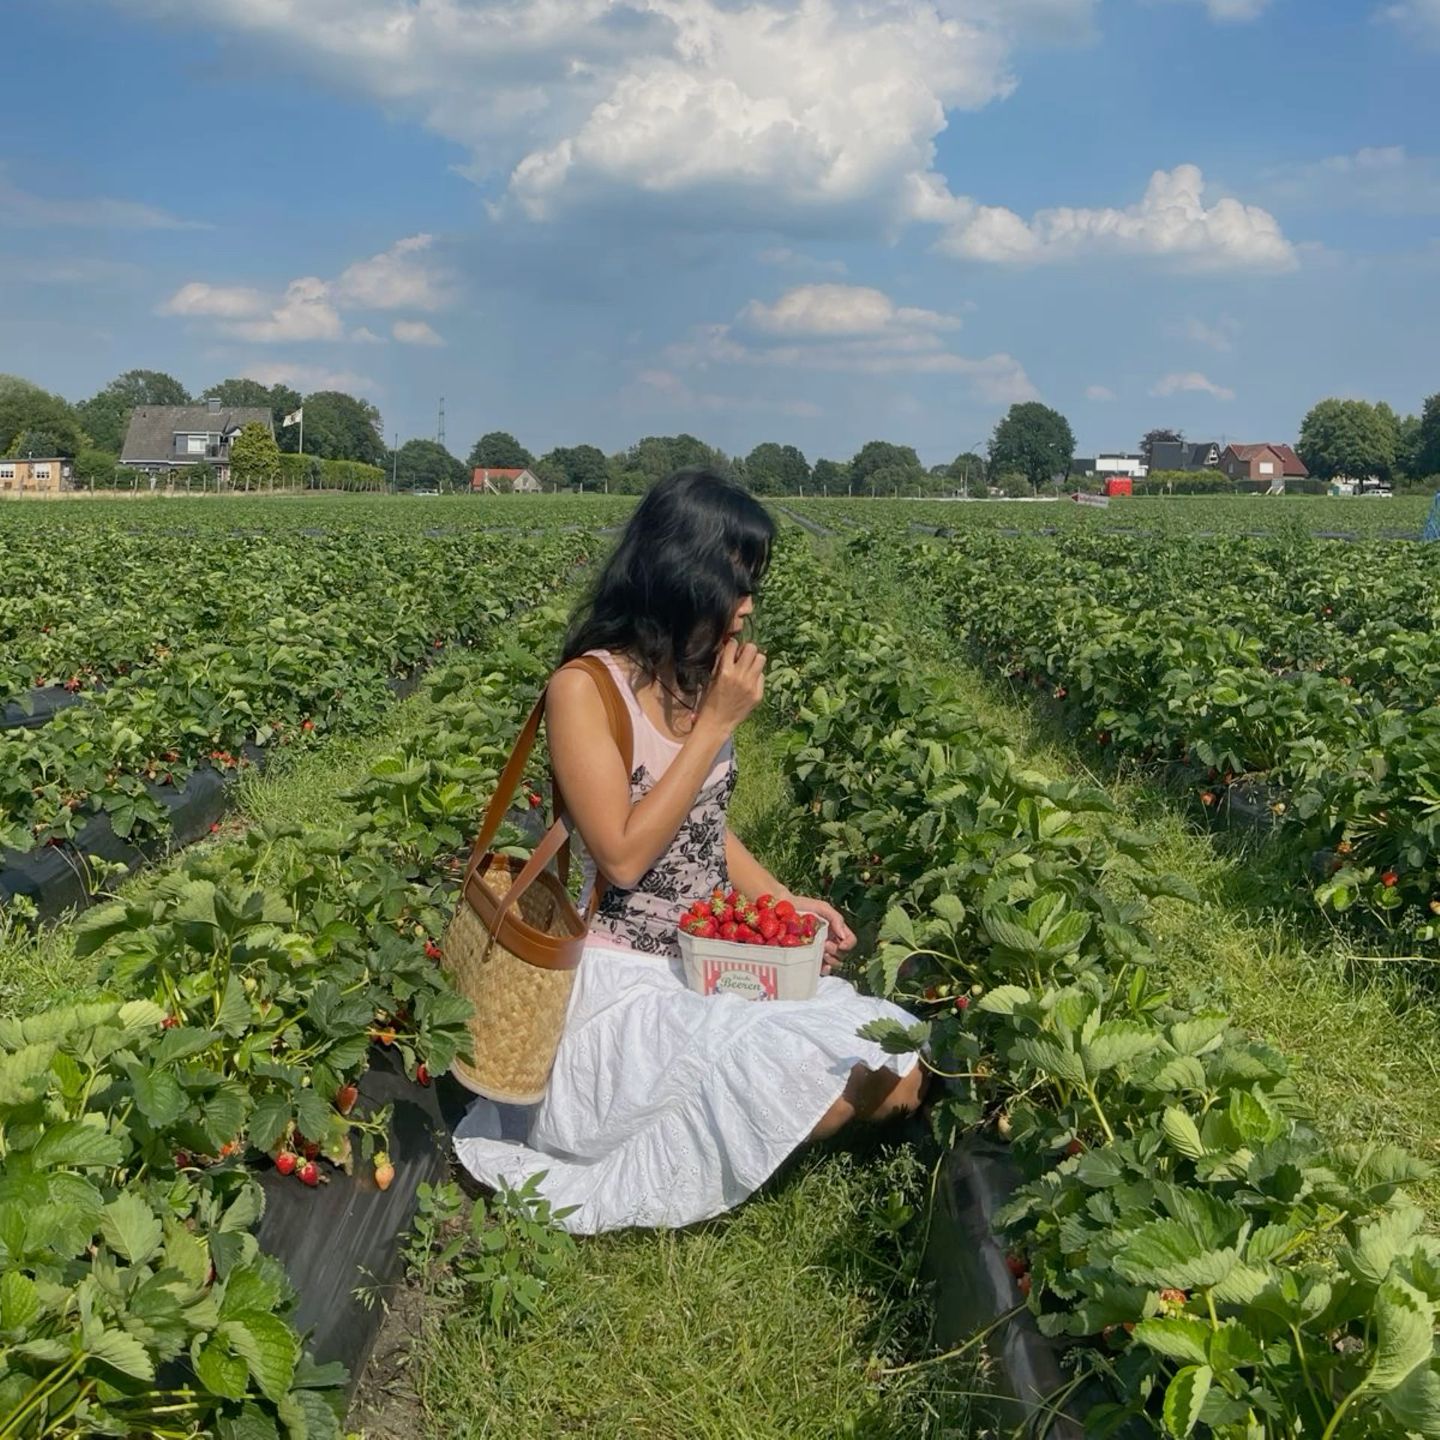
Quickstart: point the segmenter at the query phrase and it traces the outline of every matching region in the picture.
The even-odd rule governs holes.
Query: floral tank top
[[[729,883],[725,846],[727,807],[737,779],[733,745],[729,740],[719,752],[691,810],[670,845],[633,889],[609,888],[591,921],[589,937],[594,944],[676,959],[680,953],[676,937],[680,913],[694,901]],[[683,746],[662,733],[644,712],[634,694],[626,669],[611,652],[593,651],[608,668],[629,711],[633,735],[631,803],[636,803],[658,782]],[[587,856],[584,892],[587,900],[594,883],[594,866]]]

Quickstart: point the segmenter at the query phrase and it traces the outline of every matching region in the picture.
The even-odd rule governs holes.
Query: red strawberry
[[[1025,1258],[1016,1252],[1009,1252],[1004,1259],[1010,1274],[1017,1279],[1028,1272],[1029,1267]]]
[[[757,929],[760,918],[758,908],[752,904],[745,905],[742,911],[737,911],[736,917],[737,921],[741,920],[752,929]]]
[[[703,924],[699,929],[694,932],[699,938],[706,939],[715,939],[718,935],[718,926],[716,920],[712,919]]]
[[[436,962],[442,958],[442,952],[439,946],[432,941],[427,939],[425,943],[424,951],[426,958]]]
[[[298,1163],[298,1157],[292,1152],[288,1150],[283,1150],[275,1157],[275,1167],[281,1175],[288,1176],[294,1171]]]
[[[732,887],[725,895],[725,902],[729,907],[734,907],[741,898],[738,892]]]
[[[1394,888],[1398,881],[1398,876],[1396,872],[1392,870],[1388,870],[1381,876],[1382,884],[1388,888]]]
[[[955,1010],[962,1012],[968,1009],[970,1004],[970,997],[967,995],[959,995],[955,1001]]]
[[[798,935],[786,933],[780,936],[774,943],[784,948],[798,948],[803,946],[806,942]]]
[[[681,918],[679,929],[686,933],[693,935],[699,927],[701,922],[692,914],[688,913]]]
[[[719,938],[726,941],[733,942],[736,938],[738,927],[734,921],[730,920],[721,924],[719,928]]]
[[[1077,1156],[1084,1152],[1084,1144],[1077,1138],[1072,1138],[1067,1144],[1065,1148],[1066,1155],[1072,1157]]]
[[[423,1087],[428,1087],[430,1083],[430,1075],[427,1067],[423,1062],[417,1065],[415,1076],[418,1083]]]
[[[731,918],[733,918],[733,907],[728,906],[721,897],[712,901],[709,908],[712,916],[717,922],[721,922],[725,919],[727,910],[731,912]]]
[[[803,936],[803,927],[799,920],[791,917],[783,922],[784,932],[789,935],[796,936]]]
[[[737,923],[735,939],[738,944],[754,944],[758,938],[757,934],[749,925],[742,923]]]
[[[320,1172],[313,1160],[308,1160],[298,1171],[300,1180],[307,1186],[314,1187],[319,1183]]]
[[[757,927],[767,944],[774,944],[782,931],[781,923],[767,910],[760,915]]]
[[[787,899],[783,899],[774,905],[774,915],[783,922],[788,922],[796,918],[797,912],[792,902]]]
[[[541,794],[530,792],[527,797],[530,808],[539,808],[543,802]]]
[[[774,903],[774,898],[771,894],[767,893],[758,897],[755,904],[758,909],[769,909]]]

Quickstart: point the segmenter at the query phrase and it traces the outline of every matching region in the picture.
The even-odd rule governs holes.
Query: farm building
[[[25,494],[53,493],[73,487],[73,463],[69,457],[17,457],[0,460],[0,493]]]
[[[542,493],[543,484],[530,468],[488,468],[478,467],[472,472],[471,491],[477,493],[498,493],[505,491],[516,493]]]
[[[137,407],[131,415],[122,450],[121,465],[151,475],[208,462],[215,470],[222,484],[229,481],[230,444],[246,424],[260,423],[273,432],[273,418],[269,409],[261,407],[226,407],[214,398],[201,405]]]
[[[1309,470],[1291,446],[1280,444],[1262,443],[1256,444],[1228,445],[1220,458],[1219,469],[1233,481],[1261,484],[1274,491],[1284,491],[1286,479],[1309,479]]]

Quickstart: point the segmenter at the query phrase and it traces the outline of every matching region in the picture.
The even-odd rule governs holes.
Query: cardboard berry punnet
[[[733,890],[715,892],[707,899],[698,901],[683,913],[679,922],[679,941],[689,987],[702,995],[730,995],[749,1000],[804,1000],[815,995],[829,926],[815,915],[797,911],[791,901],[764,895],[753,901]]]

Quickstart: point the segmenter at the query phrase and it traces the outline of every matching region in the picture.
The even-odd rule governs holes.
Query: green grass
[[[498,1338],[477,1315],[452,1314],[421,1331],[417,1394],[426,1436],[541,1440],[570,1435],[596,1440],[888,1440],[969,1435],[971,1372],[955,1361],[888,1380],[868,1378],[871,1359],[902,1356],[912,1324],[924,1321],[900,1263],[904,1242],[877,1233],[873,1215],[892,1191],[915,1197],[926,1181],[914,1152],[902,1148],[856,1154],[830,1150],[810,1152],[759,1196],[726,1218],[680,1232],[624,1232],[581,1241],[575,1262],[557,1278],[545,1309],[513,1339]]]

